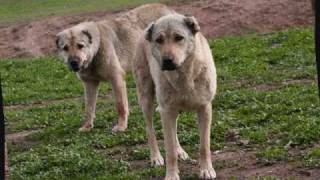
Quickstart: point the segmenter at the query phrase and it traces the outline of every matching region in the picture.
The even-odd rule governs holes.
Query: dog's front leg
[[[85,121],[79,130],[81,132],[85,132],[90,131],[93,127],[93,122],[95,118],[96,98],[97,100],[99,82],[97,81],[83,81],[83,83],[85,90]]]
[[[166,175],[165,180],[179,180],[179,176],[178,163],[177,158],[178,160],[177,151],[177,141],[176,143],[177,138],[177,134],[176,130],[177,124],[177,120],[178,112],[167,108],[161,108],[160,110],[161,120],[163,128],[164,136],[164,141],[166,153]]]
[[[157,141],[155,130],[153,125],[154,99],[154,85],[152,80],[150,76],[148,77],[145,76],[139,72],[136,72],[141,74],[137,75],[136,76],[136,84],[139,103],[141,107],[145,119],[146,127],[146,132],[147,132],[149,148],[150,148],[151,166],[160,166],[164,165],[164,160],[160,153]]]
[[[216,178],[216,174],[214,169],[213,169],[211,160],[210,141],[210,134],[212,115],[212,106],[210,102],[209,104],[202,107],[198,110],[198,119],[200,138],[200,178],[203,179],[212,179]]]
[[[116,74],[112,79],[112,85],[114,94],[116,101],[116,106],[119,118],[118,120],[118,124],[117,125],[113,127],[112,131],[114,132],[125,131],[127,127],[127,121],[129,112],[128,107],[128,101],[126,89],[126,84],[123,76],[120,72],[119,74]]]

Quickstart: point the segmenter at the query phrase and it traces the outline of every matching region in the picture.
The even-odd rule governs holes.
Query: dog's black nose
[[[72,70],[76,71],[75,72],[79,70],[79,66],[77,62],[75,61],[71,61],[70,64],[70,68],[71,66]]]
[[[168,71],[172,71],[176,69],[176,65],[173,61],[173,59],[169,58],[165,57],[167,58],[163,58],[162,65],[162,69],[163,71],[167,70]]]
[[[75,57],[72,57],[68,58],[68,60],[70,69],[74,71],[75,72],[79,71],[80,69],[79,65],[78,61],[79,63],[79,58]]]

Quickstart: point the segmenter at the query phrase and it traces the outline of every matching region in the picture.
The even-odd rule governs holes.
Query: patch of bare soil
[[[49,105],[58,104],[66,101],[67,100],[80,100],[80,97],[72,97],[68,98],[55,100],[50,100],[38,102],[26,104],[22,104],[14,105],[4,106],[4,109],[7,110],[24,110],[32,108],[40,108],[45,107]]]
[[[314,19],[309,0],[218,0],[201,0],[197,1],[182,1],[179,3],[174,3],[169,6],[183,14],[190,14],[195,16],[198,20],[201,26],[203,33],[208,37],[214,38],[229,35],[240,35],[253,32],[263,33],[273,31],[282,30],[291,27],[303,27],[312,25]],[[5,58],[40,57],[55,54],[55,34],[64,29],[84,21],[100,20],[112,18],[125,10],[115,12],[103,12],[61,17],[50,17],[35,21],[6,26],[0,26],[0,59]]]
[[[272,177],[283,179],[318,179],[320,176],[320,171],[315,169],[299,169],[292,165],[288,163],[284,163],[280,162],[275,164],[269,165],[260,164],[256,159],[255,152],[238,151],[236,152],[224,152],[220,154],[213,156],[213,160],[214,164],[225,163],[231,164],[231,166],[227,166],[217,170],[217,175],[218,179],[229,179],[236,176],[236,179],[241,180],[253,178]]]
[[[290,80],[283,82],[280,84],[263,84],[255,86],[250,87],[248,88],[257,91],[273,91],[278,90],[289,85],[293,85],[297,84],[302,85],[307,85],[316,84],[316,80],[308,79],[299,79],[295,80]]]
[[[6,135],[6,139],[7,141],[12,143],[15,144],[20,143],[24,141],[25,141],[26,137],[32,134],[39,132],[41,130],[27,130],[29,131],[25,131],[9,134]]]
[[[6,27],[2,27],[0,30],[0,58],[10,58],[33,57],[41,57],[54,54],[56,49],[55,46],[55,35],[64,29],[85,21],[94,21],[106,18],[110,18],[118,13],[104,12],[106,13],[96,13],[73,16],[57,17],[53,17],[45,18],[40,20],[24,23],[20,23]]]
[[[205,35],[209,37],[217,37],[229,35],[240,35],[254,32],[263,33],[281,30],[291,27],[299,27],[310,26],[313,22],[313,14],[310,1],[308,0],[200,0],[192,3],[174,7],[177,11],[181,13],[194,15],[199,21]]]
[[[256,152],[252,151],[243,150],[239,150],[229,151],[220,151],[212,153],[212,157],[213,165],[217,173],[217,180],[225,180],[235,178],[238,180],[242,180],[259,178],[268,177],[273,177],[277,179],[294,179],[313,180],[320,179],[320,169],[316,169],[298,168],[294,163],[290,164],[290,163],[281,162],[273,164],[265,164],[259,163],[255,156]],[[140,171],[146,168],[150,168],[150,164],[148,160],[134,160],[130,159],[131,153],[134,148],[130,147],[124,147],[120,146],[115,148],[109,149],[106,155],[115,159],[128,161],[131,171]],[[199,165],[197,161],[179,161],[179,167],[181,179],[196,179],[199,172]],[[161,179],[161,177],[151,177],[150,179],[156,180],[157,179]],[[141,147],[147,148],[147,145],[141,145]]]
[[[5,106],[4,107],[5,110],[24,110],[32,108],[42,108],[50,105],[59,104],[68,100],[74,100],[78,101],[84,98],[82,97],[69,97],[62,99],[58,99],[42,101],[31,103],[25,104],[21,104]],[[100,99],[108,99],[108,100],[112,99],[112,95],[111,94],[107,94],[109,95],[99,96]]]

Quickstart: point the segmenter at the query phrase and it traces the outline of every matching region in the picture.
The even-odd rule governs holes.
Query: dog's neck
[[[97,51],[97,53],[95,53],[88,67],[88,68],[92,68],[92,67],[96,66],[98,58],[98,52],[100,51]]]

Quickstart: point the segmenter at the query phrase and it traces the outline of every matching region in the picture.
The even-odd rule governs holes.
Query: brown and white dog
[[[119,115],[118,123],[113,129],[113,131],[124,131],[127,127],[127,121],[129,113],[125,79],[125,73],[130,72],[132,61],[139,38],[148,24],[162,16],[173,12],[164,5],[158,4],[150,4],[136,8],[117,18],[109,20],[94,22],[86,22],[67,29],[57,34],[56,44],[59,51],[60,56],[63,57],[64,61],[71,70],[75,72],[84,85],[85,91],[85,120],[79,131],[90,131],[93,126],[95,115],[95,109],[99,83],[108,81],[111,82],[116,101],[117,110]]]
[[[197,21],[194,17],[187,17],[176,13],[162,17],[150,25],[145,32],[145,38],[141,38],[140,42],[137,49],[135,61],[133,64],[134,73],[137,86],[138,99],[146,120],[148,136],[148,140],[151,151],[151,160],[153,164],[160,165],[164,163],[158,147],[152,120],[154,109],[153,104],[154,96],[156,97],[163,127],[164,135],[164,141],[166,153],[166,175],[165,179],[175,180],[179,179],[178,158],[184,159],[188,157],[187,153],[181,148],[177,136],[177,118],[180,112],[185,111],[195,111],[198,115],[198,120],[200,136],[200,178],[207,179],[214,179],[216,174],[211,162],[210,139],[210,131],[212,116],[212,106],[211,102],[215,95],[217,86],[216,77],[216,71],[212,55],[206,38],[199,32],[200,28]]]

